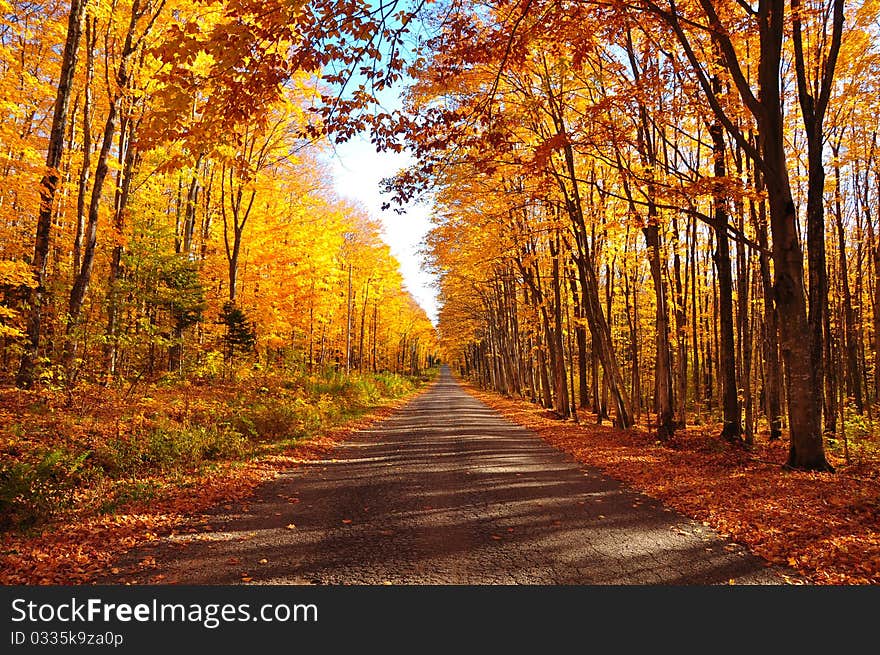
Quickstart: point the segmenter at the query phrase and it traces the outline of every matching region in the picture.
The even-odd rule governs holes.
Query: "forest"
[[[839,486],[830,503],[858,514],[856,543],[877,555],[866,567],[824,581],[877,581],[880,378],[880,3],[875,0],[488,0],[476,4],[459,0],[100,0],[38,1],[0,0],[0,147],[0,528],[10,532],[13,582],[53,581],[73,536],[132,544],[167,520],[141,516],[121,529],[115,515],[223,478],[236,498],[316,444],[324,433],[407,399],[429,383],[442,360],[476,397],[542,432],[552,420],[577,453],[603,441],[606,427],[649,448],[672,454],[694,445],[736,461],[764,461],[773,480],[795,474]],[[328,164],[335,145],[365,133],[381,153],[409,153],[413,164],[383,182],[387,209],[403,213],[418,202],[430,206],[433,225],[421,253],[437,282],[440,311],[436,327],[408,290],[375,215],[335,191]],[[111,558],[94,543],[76,560],[84,582]],[[52,521],[90,525],[48,544],[32,534]],[[185,510],[200,510],[224,495],[212,487]],[[521,417],[514,401],[542,410],[540,419]],[[640,485],[660,478],[657,469],[624,480]],[[819,502],[812,486],[803,502]]]
[[[301,70],[263,91],[217,54],[225,46],[200,44],[193,31],[197,21],[213,40],[240,38],[244,50],[256,35],[238,29],[227,8],[175,6],[169,2],[97,3],[82,1],[68,8],[63,3],[11,5],[3,34],[4,144],[2,200],[3,372],[23,389],[43,380],[70,385],[81,379],[152,377],[163,371],[185,375],[192,369],[217,367],[243,352],[270,366],[277,361],[306,367],[366,370],[418,368],[430,346],[428,320],[403,289],[396,263],[379,237],[380,225],[364,211],[335,196],[322,154],[320,118],[309,111],[318,95],[315,75]],[[277,57],[286,43],[281,36],[261,56]]]
[[[269,455],[413,391],[426,380],[436,353],[434,327],[407,289],[375,216],[336,192],[330,170],[331,143],[321,114],[321,77],[305,46],[294,62],[297,7],[278,2],[271,25],[259,24],[265,4],[74,0],[70,2],[3,2],[0,29],[0,93],[4,117],[0,129],[0,425],[0,530],[37,529],[56,517],[112,515],[118,506],[176,493],[220,475],[248,479],[236,464]]]
[[[845,458],[875,458],[874,420],[880,383],[876,367],[880,350],[880,235],[880,171],[877,160],[877,7],[874,3],[800,2],[721,3],[700,0],[692,3],[562,3],[500,3],[485,14],[451,10],[413,69],[414,84],[408,97],[406,140],[420,156],[420,166],[388,182],[399,202],[430,188],[435,193],[437,226],[428,239],[428,260],[440,277],[443,305],[439,329],[445,351],[484,386],[530,398],[566,418],[585,410],[624,429],[648,421],[662,442],[689,424],[718,424],[720,438],[749,447],[759,435],[790,441],[789,468],[831,471],[826,449]]]

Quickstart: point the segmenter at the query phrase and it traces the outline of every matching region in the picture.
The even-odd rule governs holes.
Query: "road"
[[[157,569],[142,573],[143,583],[158,572],[164,581],[186,584],[601,584],[650,584],[781,583],[783,577],[764,561],[712,531],[559,452],[526,429],[513,424],[471,396],[444,370],[437,382],[389,418],[357,434],[334,453],[334,459],[311,462],[261,487],[249,502],[213,512],[201,533],[167,537],[156,547],[128,554],[128,565],[148,556],[156,558]]]

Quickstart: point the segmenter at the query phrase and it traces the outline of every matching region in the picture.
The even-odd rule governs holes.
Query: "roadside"
[[[51,389],[33,393],[5,388],[0,395],[0,450],[4,459],[0,479],[2,517],[8,528],[0,537],[0,584],[88,584],[104,573],[119,553],[155,540],[184,523],[187,518],[209,508],[246,499],[258,485],[299,464],[325,456],[350,434],[386,417],[423,390],[427,381],[387,375],[331,380],[313,378],[311,389],[298,382],[272,375],[233,384],[151,386],[134,396],[98,387],[80,390],[73,399]]]
[[[783,471],[787,446],[784,441],[760,442],[751,452],[728,448],[707,426],[680,431],[669,445],[660,445],[643,430],[624,431],[595,424],[595,418],[583,417],[581,424],[556,420],[547,410],[523,400],[514,400],[467,385],[462,386],[473,395],[511,420],[533,430],[553,446],[668,505],[743,544],[771,562],[792,567],[814,584],[880,584],[880,479],[857,479],[843,475]]]

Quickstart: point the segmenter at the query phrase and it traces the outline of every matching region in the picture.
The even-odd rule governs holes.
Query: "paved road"
[[[130,563],[148,555],[155,557],[166,581],[190,584],[235,584],[248,577],[252,583],[293,584],[652,584],[779,583],[782,577],[758,558],[706,528],[557,451],[528,430],[511,423],[467,393],[444,371],[437,383],[390,418],[358,434],[334,454],[336,459],[310,463],[264,486],[249,503],[209,516],[210,529],[198,534],[168,538],[158,547],[129,555]]]

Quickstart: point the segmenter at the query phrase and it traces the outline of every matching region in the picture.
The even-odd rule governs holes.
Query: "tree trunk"
[[[568,417],[570,408],[569,397],[566,378],[566,372],[563,337],[562,304],[561,296],[562,284],[560,274],[560,263],[561,251],[558,230],[554,238],[550,239],[549,243],[552,262],[551,268],[552,274],[553,298],[553,330],[552,335],[555,366],[554,375],[555,406],[557,414],[562,417]]]
[[[361,313],[360,328],[358,350],[358,371],[363,373],[364,363],[364,353],[365,331],[366,316],[368,300],[370,280],[368,279],[365,284],[365,288]]]
[[[751,314],[749,310],[750,302],[749,292],[750,288],[750,267],[744,243],[740,239],[737,243],[737,271],[738,309],[737,313],[741,362],[739,379],[742,390],[745,417],[744,440],[746,445],[750,447],[754,444],[752,387],[751,380],[752,350],[752,337],[750,321]],[[741,205],[738,212],[740,218],[739,225],[740,231],[743,231],[744,222]]]
[[[345,341],[346,345],[345,364],[345,372],[347,376],[350,373],[351,367],[351,347],[352,307],[352,264],[349,263],[348,268],[346,306],[346,328]]]
[[[198,170],[201,160],[201,155],[194,166],[187,192],[181,228],[175,239],[176,253],[188,258],[192,255],[195,230],[198,196],[200,189],[198,174]],[[176,373],[182,373],[183,367],[183,352],[184,330],[182,318],[178,318],[175,322],[173,330],[173,342],[169,349],[169,372]]]
[[[677,356],[676,376],[677,384],[677,417],[682,427],[687,425],[686,407],[688,386],[687,379],[688,358],[687,341],[687,320],[685,308],[685,289],[686,279],[683,284],[679,248],[679,225],[675,213],[672,217],[673,243],[673,265],[675,288],[675,311],[674,311],[676,330]]]
[[[696,268],[697,264],[696,248],[697,240],[697,224],[695,218],[691,218],[692,234],[690,241],[690,258],[691,307],[692,321],[691,339],[692,357],[692,378],[694,387],[693,398],[698,407],[701,400],[701,378],[700,353],[698,333],[698,324],[699,318]]]
[[[874,397],[875,403],[880,397],[880,239],[878,239],[876,245],[873,247],[872,254],[875,270],[874,287],[872,291],[874,300],[873,326],[874,330]]]
[[[91,278],[97,241],[97,230],[100,205],[104,182],[109,171],[108,161],[113,138],[115,134],[118,105],[114,101],[110,106],[96,168],[94,181],[89,208],[81,267],[74,282],[70,295],[68,310],[68,335],[75,328]]]
[[[833,470],[825,457],[821,421],[821,397],[814,368],[813,338],[804,339],[804,335],[812,335],[808,319],[803,277],[804,263],[797,228],[797,218],[786,163],[784,120],[780,92],[780,70],[783,34],[784,0],[765,0],[766,4],[761,13],[761,61],[758,72],[762,111],[759,115],[759,144],[765,171],[765,184],[767,189],[774,265],[774,289],[779,317],[780,337],[787,384],[787,405],[790,436],[790,447],[787,465],[795,469],[828,471]]]
[[[811,351],[811,340],[803,338],[809,331],[803,275],[803,257],[797,235],[797,221],[784,166],[780,121],[778,125],[781,137],[765,144],[766,159],[777,167],[774,179],[767,179],[775,270],[774,290],[779,314],[780,339],[787,384],[787,401],[790,438],[789,467],[805,470],[832,470],[825,458],[821,427],[821,412],[813,367],[814,361]],[[779,147],[769,147],[775,142]]]
[[[852,398],[857,414],[862,414],[864,410],[858,352],[858,339],[855,326],[856,322],[848,276],[848,265],[846,249],[846,241],[840,197],[840,184],[839,167],[835,166],[835,220],[837,229],[839,253],[840,281],[843,299],[844,338],[846,358],[845,376],[846,396]],[[829,369],[831,364],[829,360]]]
[[[633,426],[633,413],[632,406],[614,350],[609,323],[603,312],[589,243],[576,171],[574,151],[570,142],[566,139],[563,149],[567,177],[557,176],[557,181],[565,200],[566,208],[573,227],[577,249],[576,261],[581,288],[581,296],[592,338],[592,346],[602,364],[607,382],[614,397],[616,405],[615,423],[624,430]],[[565,135],[565,125],[560,111],[552,115],[558,135]]]
[[[71,337],[78,324],[83,303],[91,281],[97,238],[99,211],[104,184],[109,171],[109,157],[116,131],[121,104],[129,85],[131,58],[135,51],[135,30],[140,14],[136,4],[132,9],[132,13],[115,77],[116,90],[110,101],[95,173],[88,213],[81,267],[77,274],[70,294],[68,306],[68,322],[65,343],[65,359],[68,366],[74,355]],[[127,163],[131,164],[128,151],[134,152],[128,146],[124,127],[120,133],[119,157]],[[127,190],[123,197],[117,195],[116,204],[117,221],[121,217],[124,207],[119,203],[127,200]],[[127,173],[131,175],[131,165]]]
[[[539,333],[536,333],[537,345],[537,359],[539,374],[539,381],[541,389],[541,403],[544,408],[552,408],[552,397],[549,379],[546,353]]]
[[[34,371],[39,354],[41,338],[41,314],[45,291],[47,262],[50,244],[53,211],[59,176],[59,171],[64,149],[64,139],[72,86],[76,69],[83,19],[87,2],[83,0],[71,0],[66,39],[62,56],[46,159],[46,169],[40,184],[40,200],[32,264],[35,276],[35,287],[27,292],[26,302],[29,306],[26,323],[27,337],[16,378],[17,387],[30,388],[34,380]]]
[[[718,360],[720,370],[723,425],[721,436],[728,441],[737,442],[741,440],[742,430],[740,409],[736,376],[736,352],[734,339],[733,288],[728,232],[729,214],[727,210],[727,195],[722,186],[727,173],[726,168],[726,148],[723,125],[717,121],[709,126],[709,133],[712,141],[713,173],[716,180],[713,192],[714,216],[713,216],[716,247],[714,259],[718,277],[720,344]],[[721,95],[722,84],[716,75],[713,79],[713,86],[716,94]]]
[[[807,233],[809,292],[808,320],[810,353],[815,380],[812,389],[817,407],[821,410],[824,404],[823,347],[823,334],[828,301],[828,286],[826,262],[824,209],[825,175],[823,160],[823,123],[831,91],[835,68],[840,47],[844,18],[844,0],[831,0],[831,5],[820,26],[821,38],[818,54],[823,64],[815,66],[816,79],[807,79],[813,71],[812,62],[808,62],[803,43],[803,15],[800,0],[791,0],[792,20],[792,39],[798,96],[807,142],[808,185],[807,190]],[[834,398],[829,400],[828,414],[833,412]],[[832,20],[830,40],[828,36],[828,15]]]
[[[782,437],[781,386],[778,337],[778,318],[775,306],[775,293],[770,268],[770,261],[767,229],[766,202],[760,199],[757,209],[752,204],[752,220],[754,224],[757,242],[760,248],[759,259],[759,267],[761,278],[763,301],[763,321],[764,325],[763,346],[763,354],[765,365],[764,395],[765,413],[769,426],[769,439],[773,441]],[[755,190],[761,193],[764,189],[762,176],[756,167],[754,171],[755,179]]]
[[[716,234],[716,251],[714,258],[718,274],[720,349],[718,361],[722,390],[723,426],[721,436],[729,441],[739,441],[742,433],[741,416],[736,379],[736,352],[734,338],[733,301],[732,297],[733,287],[728,236],[720,229]]]
[[[578,389],[578,408],[587,409],[590,403],[587,370],[587,338],[586,327],[582,324],[585,319],[575,278],[573,274],[570,280],[570,289],[572,294],[574,315],[576,344],[578,353],[577,359]]]
[[[80,270],[84,233],[85,233],[86,201],[91,170],[91,157],[92,145],[91,132],[92,110],[92,83],[94,71],[94,49],[97,36],[96,31],[96,19],[92,18],[85,21],[86,33],[86,69],[82,121],[82,145],[83,159],[78,182],[75,237],[73,247],[73,267],[74,275]]]
[[[786,0],[762,0],[753,14],[758,32],[757,66],[746,74],[741,66],[738,54],[712,0],[698,0],[704,15],[718,29],[712,29],[712,37],[723,55],[716,60],[732,74],[728,77],[757,123],[758,147],[754,149],[737,127],[738,121],[729,116],[707,77],[706,66],[700,62],[677,9],[666,10],[650,3],[646,8],[665,21],[679,40],[717,119],[761,167],[768,199],[774,268],[774,289],[779,321],[781,346],[787,384],[787,407],[790,435],[790,451],[787,465],[794,469],[828,471],[833,470],[825,458],[821,421],[821,391],[818,387],[815,368],[816,357],[814,333],[808,320],[806,295],[804,291],[803,254],[799,240],[797,214],[793,200],[786,159],[786,140],[782,96],[782,60],[786,18]],[[831,46],[823,66],[820,98],[813,98],[819,105],[826,104],[830,90],[842,22],[842,0],[834,0],[834,29]],[[810,91],[803,82],[803,50],[795,44],[798,73],[798,92],[803,95]],[[757,94],[751,87],[750,78],[757,80]],[[800,21],[798,10],[792,12],[794,21]],[[823,108],[819,106],[815,115],[821,119]]]
[[[830,336],[824,333],[828,300],[828,284],[826,264],[824,201],[825,174],[822,160],[823,140],[815,125],[809,124],[807,131],[807,156],[808,166],[807,207],[808,299],[809,346],[811,361],[811,370],[815,378],[813,384],[816,404],[820,411],[820,426],[822,419],[821,412],[828,414],[834,412],[835,397],[825,398],[824,387],[826,383],[824,369],[824,352],[823,341]]]
[[[642,403],[640,359],[640,342],[638,334],[638,311],[637,294],[630,282],[630,277],[625,266],[622,270],[624,286],[624,298],[630,337],[631,369],[631,396],[633,403],[634,420],[638,421],[641,416]],[[630,241],[629,229],[627,229],[624,254],[628,254]]]
[[[666,300],[667,294],[662,268],[662,255],[660,245],[659,228],[656,215],[652,216],[653,203],[649,201],[649,212],[648,223],[643,229],[655,292],[655,322],[656,326],[655,361],[655,411],[657,415],[657,438],[663,442],[674,436],[675,428],[673,401],[671,359],[669,339],[669,314]]]
[[[664,442],[674,436],[675,426],[674,418],[671,355],[669,336],[669,316],[660,240],[659,217],[656,204],[655,185],[652,172],[658,164],[657,135],[650,119],[648,105],[640,99],[638,105],[637,149],[648,178],[646,183],[647,217],[642,228],[645,240],[655,294],[655,325],[656,329],[655,352],[655,386],[654,409],[657,415],[657,438]],[[626,30],[626,48],[634,80],[638,85],[641,80],[642,66],[656,74],[653,55],[649,54],[643,57],[641,65],[636,55],[631,30]],[[627,177],[623,176],[624,189],[633,215],[638,213]],[[619,152],[616,157],[618,166],[621,170],[625,169]]]

